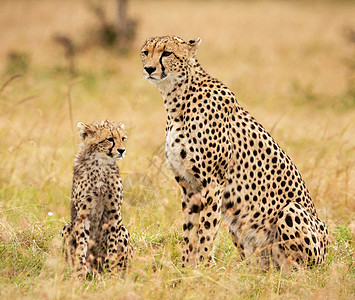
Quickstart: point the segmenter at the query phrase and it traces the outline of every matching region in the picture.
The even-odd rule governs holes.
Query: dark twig
[[[5,82],[1,87],[0,90],[0,96],[1,94],[8,84],[10,83],[17,78],[21,77],[24,75],[22,74],[15,74],[6,81]]]
[[[38,97],[38,95],[31,95],[33,96],[29,96],[22,99],[14,104],[13,107],[20,105],[26,102],[34,99]]]

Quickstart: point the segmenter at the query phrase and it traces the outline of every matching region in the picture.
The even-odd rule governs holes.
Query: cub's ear
[[[199,47],[202,41],[200,37],[197,38],[193,40],[190,40],[188,43],[190,47],[190,53],[192,57],[195,57],[197,52],[197,50]]]
[[[79,122],[77,125],[78,132],[81,139],[84,140],[88,137],[87,136],[91,133],[90,127],[84,123],[83,122]]]
[[[119,125],[121,129],[125,131],[125,125],[126,124],[122,123],[117,124]]]

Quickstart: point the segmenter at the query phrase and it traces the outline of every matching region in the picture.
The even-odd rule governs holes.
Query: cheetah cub
[[[85,278],[89,271],[112,270],[116,267],[118,272],[125,270],[128,262],[132,256],[132,249],[128,230],[122,223],[121,208],[123,197],[122,182],[116,160],[122,159],[125,155],[125,144],[126,136],[123,123],[117,124],[109,121],[98,121],[91,124],[78,123],[77,127],[81,139],[80,148],[74,162],[74,169],[71,198],[71,221],[64,226],[62,232],[64,253],[68,262],[75,267],[75,272],[79,278]]]

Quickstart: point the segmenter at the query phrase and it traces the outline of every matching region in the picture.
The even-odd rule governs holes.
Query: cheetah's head
[[[161,84],[174,83],[184,80],[187,76],[190,68],[195,62],[196,52],[201,42],[200,38],[187,42],[180,38],[175,36],[165,36],[163,37],[148,38],[142,48],[141,53],[141,57],[143,64],[143,73],[146,79],[159,87]]]
[[[121,159],[125,156],[125,142],[127,138],[124,128],[124,124],[120,123],[116,123],[105,120],[106,121],[99,121],[89,124],[85,124],[80,121],[77,125],[78,130],[81,140],[81,148],[91,155],[100,160],[110,162]]]

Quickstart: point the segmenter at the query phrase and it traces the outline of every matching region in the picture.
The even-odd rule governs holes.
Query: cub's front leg
[[[71,264],[72,265],[74,264],[74,260],[75,248],[73,241],[73,231],[73,224],[74,223],[70,222],[64,225],[61,233],[62,239],[62,250],[65,256],[65,260]]]
[[[121,225],[118,234],[118,247],[117,251],[118,251],[116,260],[117,268],[118,272],[125,271],[130,260],[132,259],[133,255],[133,248],[130,242],[130,235],[128,230],[125,226]]]
[[[86,277],[88,269],[87,270],[86,260],[89,238],[90,222],[88,216],[89,212],[88,208],[84,210],[80,210],[78,215],[78,219],[74,228],[76,236],[76,243],[77,247],[75,251],[75,259],[74,261],[76,276],[82,279]]]
[[[119,209],[120,209],[121,204],[118,199],[112,199],[108,207],[109,213],[109,219],[107,231],[107,255],[104,262],[104,269],[111,270],[116,263],[116,259],[118,251],[118,239],[120,232],[120,228],[122,224],[122,217],[121,213]]]

